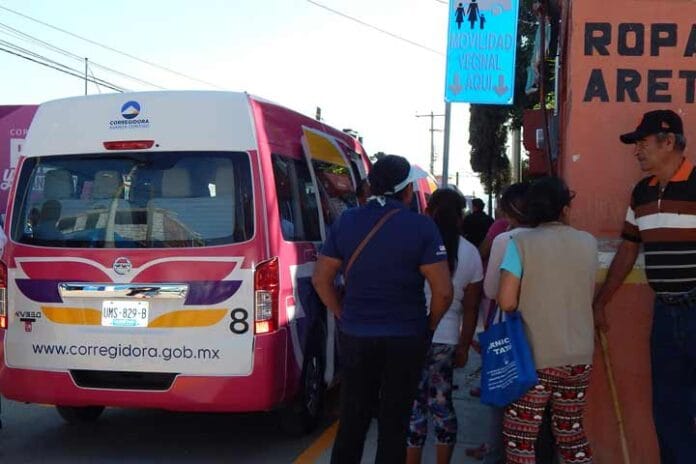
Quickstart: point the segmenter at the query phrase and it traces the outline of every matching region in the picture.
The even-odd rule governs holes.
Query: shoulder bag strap
[[[400,211],[400,207],[399,209],[394,209],[385,214],[373,227],[363,240],[359,244],[351,256],[343,273],[344,287],[347,283],[348,274],[354,263],[365,247],[371,239],[388,220]]]

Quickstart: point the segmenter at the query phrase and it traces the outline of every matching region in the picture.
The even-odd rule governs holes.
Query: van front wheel
[[[69,424],[78,424],[91,423],[96,421],[105,409],[106,408],[103,406],[73,407],[69,406],[56,406],[57,411],[62,418]]]

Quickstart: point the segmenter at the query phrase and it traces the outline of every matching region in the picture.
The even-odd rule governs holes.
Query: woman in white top
[[[427,435],[428,415],[433,420],[436,436],[437,464],[445,464],[450,462],[457,435],[457,419],[452,400],[452,380],[454,367],[463,367],[467,361],[469,347],[474,333],[483,279],[482,265],[478,250],[459,234],[465,203],[463,198],[454,190],[440,189],[434,192],[428,203],[427,211],[439,228],[447,253],[454,291],[454,296],[452,304],[441,320],[433,335],[432,344],[428,354],[412,411],[408,439],[407,464],[420,463],[422,450]],[[430,299],[430,290],[426,283],[426,299]]]

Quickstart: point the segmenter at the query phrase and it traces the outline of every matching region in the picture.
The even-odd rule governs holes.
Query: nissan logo
[[[128,274],[132,270],[132,265],[129,259],[125,257],[119,257],[114,261],[113,265],[113,269],[117,274],[122,275]]]

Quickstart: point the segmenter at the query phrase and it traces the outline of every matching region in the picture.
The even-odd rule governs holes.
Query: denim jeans
[[[657,300],[655,304],[651,341],[653,400],[653,416],[660,448],[661,464],[690,464],[696,461],[696,304],[667,305]]]
[[[341,387],[339,426],[331,457],[331,464],[357,464],[361,462],[365,438],[376,405],[378,405],[378,443],[376,456],[368,461],[379,464],[404,463],[406,456],[406,442],[411,410],[430,340],[430,336],[396,337],[358,337],[340,333]]]

